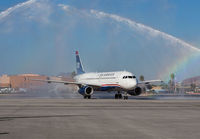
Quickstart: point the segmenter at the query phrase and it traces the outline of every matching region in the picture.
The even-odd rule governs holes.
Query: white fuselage
[[[124,90],[130,90],[134,89],[137,85],[137,80],[135,76],[131,73],[126,71],[118,71],[116,72],[99,72],[95,73],[95,72],[90,73],[86,73],[75,76],[75,78],[76,82],[87,85],[88,84],[96,86],[107,87],[118,87],[123,89]]]

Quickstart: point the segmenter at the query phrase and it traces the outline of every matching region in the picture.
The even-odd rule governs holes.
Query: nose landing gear
[[[128,98],[128,96],[124,96],[124,100],[127,100]]]
[[[127,100],[128,99],[128,95],[126,91],[122,97],[122,94],[119,90],[118,93],[115,94],[115,99],[120,99],[124,98],[122,99]]]
[[[91,95],[84,95],[84,99],[91,99]]]
[[[124,95],[124,100],[127,100],[128,99],[128,95],[126,91]]]
[[[118,93],[115,94],[115,99],[120,99],[124,98],[122,99],[127,100],[128,99],[128,95],[126,91],[122,97],[122,94],[119,90]]]

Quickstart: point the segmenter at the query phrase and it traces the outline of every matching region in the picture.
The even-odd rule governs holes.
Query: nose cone
[[[137,84],[137,80],[135,79],[131,79],[133,80],[129,80],[125,86],[125,88],[129,90],[134,89],[134,88]]]

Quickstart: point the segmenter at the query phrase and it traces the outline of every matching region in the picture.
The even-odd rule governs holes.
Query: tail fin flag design
[[[78,51],[76,51],[76,68],[77,74],[80,74],[85,73],[85,72],[82,65],[81,59],[80,59]]]

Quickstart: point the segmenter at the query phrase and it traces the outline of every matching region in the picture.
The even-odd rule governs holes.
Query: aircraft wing
[[[69,84],[77,84],[78,85],[80,83],[74,82],[63,81],[55,80],[48,80],[34,79],[27,79],[33,81],[38,81],[50,83],[62,83],[66,85]]]
[[[76,85],[80,87],[84,85],[86,85],[94,87],[101,87],[96,85],[90,84],[84,84],[77,82],[61,81],[57,80],[48,80],[34,79],[28,79],[28,80],[33,81],[37,81],[51,83],[63,83],[65,85],[71,84]],[[26,78],[24,79],[27,80]]]
[[[162,83],[164,81],[160,80],[145,80],[147,81],[142,81],[137,84],[143,84],[156,83],[160,83],[158,82]]]

